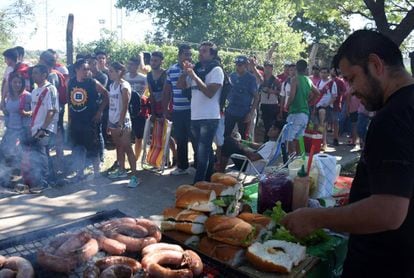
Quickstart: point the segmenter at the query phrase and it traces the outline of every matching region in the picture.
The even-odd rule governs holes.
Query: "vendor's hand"
[[[281,221],[281,224],[287,229],[295,236],[299,238],[302,238],[308,235],[312,232],[321,227],[318,227],[318,224],[314,217],[315,209],[307,208],[301,208],[287,214]]]

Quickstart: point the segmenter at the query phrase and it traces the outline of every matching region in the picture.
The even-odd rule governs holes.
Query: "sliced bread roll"
[[[209,237],[218,241],[230,244],[230,245],[241,246],[246,247],[250,245],[255,238],[255,230],[253,226],[239,218],[235,217],[230,217],[219,215],[214,215],[209,217],[205,223],[205,229]]]
[[[240,247],[231,245],[217,241],[206,236],[201,239],[198,245],[198,249],[205,254],[218,260],[226,263],[232,266],[238,266],[242,264],[245,259],[245,248]]]
[[[202,190],[190,185],[183,185],[178,187],[176,191],[176,207],[186,209],[188,209],[205,212],[209,212],[214,210],[216,206],[212,203],[216,198],[216,193],[212,190]]]
[[[163,210],[164,221],[162,225],[163,230],[175,230],[184,232],[190,234],[200,234],[204,232],[204,223],[208,217],[201,212],[190,210],[185,210],[178,208],[167,208]]]
[[[246,255],[247,260],[257,268],[258,270],[272,272],[288,273],[292,271],[293,266],[297,266],[306,256],[306,248],[298,244],[284,241],[276,240],[270,240],[263,243],[257,242],[253,243],[248,249]]]

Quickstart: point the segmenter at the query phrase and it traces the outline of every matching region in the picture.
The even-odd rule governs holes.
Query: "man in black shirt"
[[[414,190],[414,78],[405,70],[401,53],[397,45],[380,33],[367,30],[360,30],[351,35],[340,47],[334,61],[335,66],[339,68],[353,90],[353,94],[360,98],[362,103],[370,111],[377,111],[368,130],[365,147],[360,160],[350,194],[350,204],[341,208],[299,209],[287,215],[281,222],[296,236],[304,236],[319,228],[325,228],[350,233],[348,252],[344,267],[343,277],[414,277],[414,204],[413,200]]]

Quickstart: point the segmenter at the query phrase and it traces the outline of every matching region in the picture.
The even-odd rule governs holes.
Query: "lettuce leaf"
[[[300,239],[297,238],[293,235],[284,227],[280,223],[281,219],[287,214],[282,208],[281,203],[279,200],[275,205],[269,215],[276,224],[276,229],[272,235],[272,239],[281,240],[291,242],[298,243],[302,245],[309,246],[315,245],[325,241],[329,240],[329,236],[326,231],[322,229],[316,230],[304,238]]]

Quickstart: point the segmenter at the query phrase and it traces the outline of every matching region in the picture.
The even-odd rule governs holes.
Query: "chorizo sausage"
[[[142,268],[141,264],[137,261],[134,259],[128,257],[118,256],[110,256],[99,260],[94,264],[99,268],[100,271],[106,270],[105,269],[112,265],[119,265],[119,264],[128,266],[132,269],[133,273],[135,273]]]
[[[7,259],[6,257],[0,255],[0,268],[2,268]]]
[[[192,278],[193,274],[191,270],[187,268],[174,270],[164,267],[159,264],[150,264],[147,271],[150,276],[150,277],[159,278]]]
[[[198,254],[191,250],[185,250],[183,254],[184,259],[183,260],[183,264],[188,265],[189,269],[193,272],[194,276],[199,276],[203,271],[203,264],[201,259]]]
[[[143,268],[147,270],[150,264],[167,264],[171,265],[180,266],[183,260],[183,252],[171,250],[164,250],[158,253],[151,253],[145,256],[141,261]]]
[[[17,272],[16,277],[17,278],[33,278],[34,276],[34,270],[31,263],[27,260],[21,257],[13,256],[7,258],[5,263],[3,265],[4,268],[10,269],[16,272]]]
[[[17,273],[14,271],[10,269],[5,268],[0,270],[0,278],[15,278]]]
[[[129,236],[138,238],[142,238],[148,236],[148,232],[147,229],[142,226],[138,225],[126,224],[122,224],[118,226],[114,229],[114,230],[119,233]]]
[[[126,246],[126,250],[130,252],[137,252],[141,250],[145,247],[151,244],[157,243],[157,241],[154,237],[136,238],[128,236],[123,235],[118,233],[112,233],[107,236],[109,237],[120,242],[125,244]]]
[[[99,277],[100,278],[131,278],[131,277],[133,273],[131,268],[125,265],[120,264],[117,264],[110,266],[103,271],[101,273]]]
[[[125,244],[113,239],[107,237],[103,235],[97,235],[96,238],[97,238],[99,247],[108,253],[112,255],[120,255],[126,252],[126,246]]]
[[[142,257],[143,257],[151,253],[155,253],[159,252],[163,250],[173,250],[181,252],[184,252],[183,248],[180,246],[175,244],[161,243],[157,243],[149,245],[142,249]]]
[[[136,224],[142,226],[147,229],[148,233],[148,235],[154,237],[159,243],[161,240],[161,238],[162,234],[160,229],[153,221],[143,218],[137,218],[136,220]]]
[[[83,274],[83,278],[98,278],[100,273],[100,271],[98,267],[93,264],[94,265],[90,265],[84,270]]]

